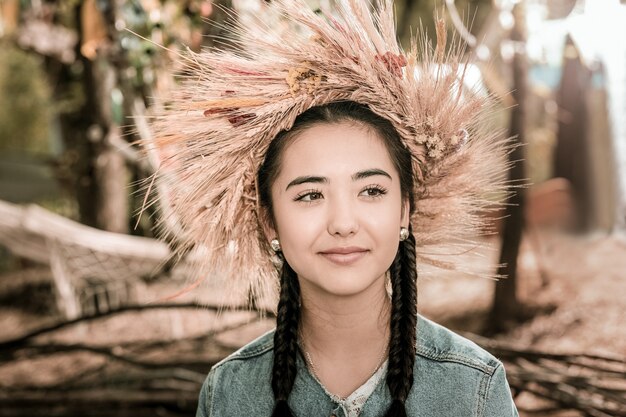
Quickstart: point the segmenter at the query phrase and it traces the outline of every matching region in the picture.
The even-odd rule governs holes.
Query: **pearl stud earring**
[[[281,248],[279,240],[276,238],[275,238],[270,241],[270,245],[272,249],[274,252],[278,252],[281,251]]]

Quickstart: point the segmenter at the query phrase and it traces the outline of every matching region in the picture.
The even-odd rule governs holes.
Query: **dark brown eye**
[[[323,198],[322,193],[317,191],[308,191],[296,197],[296,201],[312,202],[313,201]]]
[[[379,197],[384,195],[387,191],[381,187],[375,186],[371,186],[366,188],[360,194],[368,197]]]

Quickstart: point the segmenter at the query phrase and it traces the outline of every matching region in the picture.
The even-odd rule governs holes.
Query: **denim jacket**
[[[502,363],[493,356],[472,342],[423,317],[418,315],[416,360],[414,367],[414,382],[406,403],[407,414],[412,417],[422,416],[427,417],[517,417],[518,413],[512,399]],[[273,363],[273,330],[251,342],[214,366],[209,373],[201,390],[196,417],[243,417],[247,416],[270,417],[273,411],[274,399],[271,384],[271,374]],[[318,381],[310,374],[302,357],[298,354],[296,379],[288,402],[296,417],[346,416],[346,411],[330,398]],[[391,397],[384,377],[363,406],[361,417],[383,417],[391,402]]]

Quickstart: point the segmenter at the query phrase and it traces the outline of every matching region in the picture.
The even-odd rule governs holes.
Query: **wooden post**
[[[517,190],[508,198],[502,235],[500,262],[503,266],[497,269],[498,274],[508,277],[497,282],[490,317],[490,330],[497,332],[506,329],[506,324],[517,319],[520,313],[520,305],[517,296],[517,262],[522,234],[525,222],[524,215],[524,195],[522,190]],[[517,105],[512,109],[510,123],[509,136],[514,137],[519,144],[523,144],[525,140],[525,102],[527,87],[527,58],[521,47],[516,48],[512,64],[514,85],[512,95]],[[526,177],[525,173],[523,147],[517,146],[514,151],[509,154],[509,160],[512,164],[509,174],[509,179],[518,183]],[[523,3],[519,3],[514,9],[515,23],[511,33],[511,40],[520,46],[525,44],[526,36],[525,32]]]
[[[124,61],[121,56],[123,52],[117,44],[116,31],[114,27],[117,14],[118,2],[114,1],[109,2],[106,10],[97,9],[97,2],[86,1],[81,12],[81,40],[83,44],[81,50],[87,70],[85,76],[89,78],[91,87],[84,89],[88,98],[85,110],[92,114],[92,124],[89,128],[86,137],[92,144],[93,153],[91,161],[93,170],[93,185],[96,198],[95,211],[95,226],[103,230],[127,234],[129,226],[129,198],[127,188],[128,176],[124,156],[107,144],[121,139],[120,120],[116,120],[114,107],[121,108],[124,100],[130,99],[124,96],[120,87],[120,74],[115,65]]]

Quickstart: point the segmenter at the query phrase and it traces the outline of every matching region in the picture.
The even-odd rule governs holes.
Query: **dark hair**
[[[258,195],[267,221],[274,223],[271,195],[271,185],[279,174],[282,152],[300,132],[317,124],[330,124],[344,122],[356,123],[372,130],[383,140],[393,164],[399,175],[402,196],[409,201],[410,211],[413,212],[413,178],[411,154],[402,143],[397,132],[389,121],[373,113],[367,106],[353,102],[345,101],[314,107],[299,115],[290,130],[280,132],[270,144],[258,173]],[[410,226],[409,238],[400,243],[396,256],[390,268],[392,291],[388,371],[387,384],[393,401],[385,417],[406,417],[405,402],[413,383],[413,369],[415,358],[417,308],[415,241]],[[298,329],[300,318],[300,288],[297,275],[284,258],[280,281],[280,294],[277,315],[277,323],[274,338],[274,358],[272,378],[272,386],[276,403],[272,417],[294,417],[287,402],[296,378],[296,360],[298,349]]]

